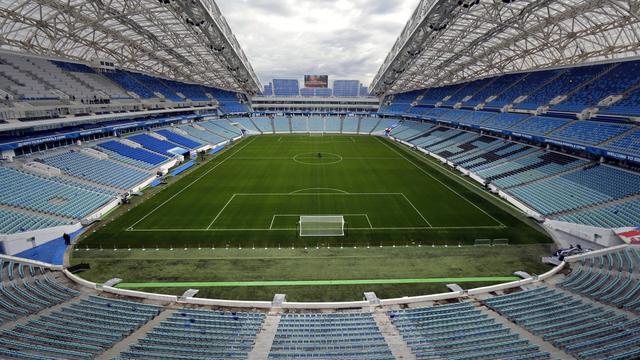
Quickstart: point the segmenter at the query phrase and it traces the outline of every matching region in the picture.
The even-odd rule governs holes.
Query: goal
[[[325,215],[321,216],[300,216],[299,223],[299,234],[301,237],[306,236],[344,236],[345,221],[343,215]]]

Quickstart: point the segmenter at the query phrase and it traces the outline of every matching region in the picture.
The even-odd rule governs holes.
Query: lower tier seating
[[[614,228],[640,224],[640,199],[637,198],[610,205],[594,208],[590,208],[570,214],[559,216],[555,218],[557,220],[606,228]]]

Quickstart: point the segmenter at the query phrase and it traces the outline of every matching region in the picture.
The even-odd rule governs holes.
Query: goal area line
[[[490,277],[467,277],[419,278],[395,279],[353,279],[331,280],[287,280],[265,281],[219,281],[197,282],[124,282],[115,286],[118,288],[128,289],[135,288],[155,288],[178,287],[256,287],[279,286],[316,286],[347,285],[369,285],[392,284],[416,284],[439,283],[457,283],[480,282],[505,282],[519,280],[520,278],[516,276],[492,276]]]

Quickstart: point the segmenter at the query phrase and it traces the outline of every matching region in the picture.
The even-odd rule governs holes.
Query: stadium
[[[636,1],[416,0],[379,62],[368,83],[338,78],[329,86],[328,75],[305,75],[302,89],[296,79],[259,78],[242,44],[215,0],[0,1],[0,308],[0,359],[290,359],[640,359],[640,143],[640,4]],[[286,7],[247,1],[234,5],[252,10],[253,6],[293,14]],[[363,55],[339,46],[343,55],[360,61]],[[251,36],[267,31],[250,25]],[[359,37],[361,29],[340,37]]]

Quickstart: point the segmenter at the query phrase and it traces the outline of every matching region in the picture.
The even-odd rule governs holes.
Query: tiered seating
[[[88,180],[101,184],[111,186],[122,189],[129,189],[149,178],[149,174],[143,171],[133,169],[109,160],[103,160],[97,159],[79,152],[70,151],[47,157],[43,159],[44,163],[57,168],[69,175]]]
[[[118,70],[110,71],[102,73],[111,80],[117,83],[121,86],[128,91],[136,94],[142,99],[147,99],[156,98],[156,95],[127,72]]]
[[[544,287],[540,287],[535,289],[492,298],[484,301],[486,305],[520,326],[550,342],[557,347],[580,359],[598,359],[612,355],[619,356],[627,351],[635,351],[640,343],[640,339],[636,335],[640,325],[640,319],[630,320],[624,316],[616,314],[613,310],[593,306],[559,291]]]
[[[384,104],[388,98],[385,98],[385,100],[379,111],[380,113],[393,114],[401,114],[406,111],[410,108],[412,102],[420,95],[425,91],[423,90],[418,90],[414,91],[392,95],[393,99],[390,105]]]
[[[6,209],[0,208],[0,234],[11,234],[40,229],[72,224],[72,222],[67,220],[62,220],[42,215],[38,215]]]
[[[225,120],[213,120],[200,122],[197,124],[211,132],[228,139],[234,138],[241,135],[241,133],[237,128],[230,129],[227,127],[228,123],[225,124]]]
[[[368,134],[373,131],[379,120],[374,118],[362,118],[360,122],[360,126],[359,131],[360,134]]]
[[[71,299],[79,294],[76,290],[70,289],[56,281],[44,276],[39,276],[35,278],[23,281],[14,281],[14,276],[12,272],[15,266],[20,266],[21,276],[24,279],[24,264],[17,264],[9,261],[7,268],[9,274],[8,279],[11,282],[0,284],[0,323],[7,321],[12,321],[24,316],[29,315]],[[0,266],[5,261],[0,258]]]
[[[178,102],[185,100],[177,95],[173,89],[163,83],[161,79],[146,75],[142,74],[129,72],[129,76],[137,81],[151,91],[155,93],[159,93],[163,95],[166,99]]]
[[[0,194],[0,203],[20,208],[29,209],[46,213],[80,219],[88,215],[97,208],[104,205],[111,200],[111,196],[67,185],[51,180],[42,178],[4,167],[0,167],[0,186],[3,190]]]
[[[378,123],[372,131],[372,133],[375,133],[384,132],[385,130],[393,125],[398,123],[398,119],[380,119],[379,123]]]
[[[114,140],[110,140],[99,144],[98,143],[99,151],[105,151],[110,155],[117,154],[121,156],[115,158],[117,159],[138,166],[145,168],[152,168],[168,160],[168,158],[141,148],[134,148]],[[134,161],[134,163],[123,159],[122,157],[130,159]]]
[[[268,358],[273,359],[327,358],[336,359],[365,359],[369,360],[384,359],[392,359],[393,357],[371,314],[359,313],[330,313],[326,314],[282,314],[280,321]]]
[[[640,116],[640,106],[637,104],[640,104],[640,87],[635,87],[634,89],[626,93],[622,99],[608,107],[603,107],[599,109],[599,113],[612,115],[635,116]]]
[[[510,86],[519,82],[522,78],[526,76],[526,73],[519,73],[517,74],[510,74],[494,77],[492,82],[475,94],[474,94],[472,98],[464,102],[463,105],[468,106],[474,106],[484,102],[489,98],[495,96],[499,98],[502,93]],[[502,106],[497,103],[488,102],[486,107],[493,108],[498,108]],[[508,98],[505,102],[510,100]]]
[[[510,193],[519,199],[525,202],[541,213],[547,215],[599,204],[633,195],[640,193],[640,175],[606,166],[593,166],[561,176],[532,183],[510,189]]]
[[[605,147],[613,150],[627,153],[632,154],[640,154],[640,130],[636,130],[627,135],[613,141],[605,145]]]
[[[12,330],[3,330],[0,342],[0,348],[14,351],[14,357],[27,359],[37,356],[52,358],[91,359],[108,349],[159,314],[162,307],[121,300],[110,299],[91,295],[89,298],[74,302],[50,314],[41,316],[24,324],[18,324]]]
[[[527,340],[519,338],[518,334],[514,333],[485,314],[470,303],[453,304],[406,310],[392,311],[387,313],[401,335],[418,359],[500,359],[504,358],[517,359],[549,359],[549,354],[541,351]]]
[[[120,354],[120,359],[246,359],[254,344],[256,336],[260,329],[265,317],[262,313],[212,311],[203,310],[181,309],[172,314],[167,320],[162,321],[160,325],[149,331],[145,337]]]
[[[176,156],[168,151],[179,147],[172,143],[162,140],[156,138],[146,134],[137,134],[126,138],[136,142],[142,146],[147,149],[166,156],[172,157]]]
[[[340,132],[342,127],[342,119],[339,117],[337,117],[330,116],[325,118],[325,131],[328,132]]]
[[[558,96],[566,94],[588,82],[596,75],[608,69],[611,65],[607,64],[593,65],[570,68],[538,90],[534,93],[529,95],[523,102],[516,105],[515,108],[522,109],[534,110],[540,106],[545,105]]]
[[[448,96],[453,96],[458,90],[466,84],[462,83],[460,84],[448,85],[440,87],[428,89],[424,94],[422,99],[419,102],[420,104],[425,105],[435,105],[439,102],[443,101],[444,98]]]
[[[632,200],[601,207],[586,209],[570,214],[560,216],[556,218],[557,220],[607,228],[612,228],[636,226],[640,223],[640,199],[632,199]]]
[[[292,117],[291,120],[291,128],[292,132],[307,132],[309,131],[308,124],[308,119],[305,117]]]
[[[228,140],[218,135],[205,130],[200,129],[193,126],[187,125],[182,125],[177,127],[185,131],[190,135],[200,139],[208,143],[213,145],[221,143]]]
[[[471,96],[475,94],[480,90],[492,82],[495,78],[486,78],[472,81],[467,83],[457,92],[448,99],[443,102],[443,106],[449,106],[451,107],[458,103],[463,101],[467,96]]]
[[[440,128],[436,128],[436,129],[418,138],[411,141],[414,145],[424,148],[429,148],[432,146],[440,144],[446,141],[449,141],[460,136],[464,134],[470,134],[464,131],[455,129]]]
[[[591,145],[596,145],[618,136],[631,129],[630,125],[600,122],[590,121],[577,121],[561,129],[553,132],[549,136],[557,139],[573,141]]]
[[[473,125],[484,126],[484,123],[490,118],[497,115],[495,113],[478,111],[461,111],[459,110],[455,112],[452,109],[452,111],[442,118],[447,119],[466,125]],[[456,114],[459,116],[452,116]]]
[[[234,137],[242,135],[242,132],[236,127],[232,125],[231,124],[229,120],[223,119],[219,119],[221,120],[212,120],[208,123],[212,123],[222,128],[228,132],[225,133],[230,134],[230,137]]]
[[[544,70],[542,71],[530,72],[520,81],[514,84],[506,90],[495,100],[490,103],[492,107],[500,107],[513,102],[520,96],[532,94],[537,89],[546,83],[562,74],[566,70]],[[519,106],[519,103],[514,106]]]
[[[309,131],[314,132],[324,132],[325,130],[325,119],[322,117],[311,117],[309,118],[308,119],[308,125]]]
[[[172,89],[182,94],[192,101],[209,101],[209,97],[207,97],[202,87],[198,85],[185,83],[163,79],[161,81],[166,84]]]
[[[507,142],[498,147],[474,156],[457,160],[462,167],[476,172],[483,169],[530,154],[538,150],[538,149],[523,144]]]
[[[195,149],[205,145],[197,141],[184,136],[172,131],[165,129],[156,131],[158,134],[166,138],[170,141],[179,145],[184,146],[191,149]]]
[[[285,117],[274,117],[273,121],[275,129],[274,128],[275,132],[291,132],[289,121],[289,119]]]
[[[93,89],[94,93],[104,93],[109,96],[109,98],[113,100],[122,99],[131,99],[131,97],[124,92],[121,88],[101,75],[95,72],[93,69],[86,65],[59,61],[50,61],[55,65],[67,73],[72,77],[89,86]],[[88,97],[92,94],[82,94],[86,97]]]
[[[551,110],[558,111],[579,112],[585,108],[597,106],[599,102],[609,96],[623,93],[629,88],[637,83],[638,79],[628,74],[637,74],[640,70],[640,61],[630,61],[628,62],[614,64],[612,69],[590,83],[588,85],[581,88],[559,104],[551,107]]]
[[[358,129],[360,119],[356,117],[350,117],[348,116],[344,118],[343,123],[343,127],[342,132],[345,133],[356,133]]]
[[[598,301],[636,312],[640,312],[640,283],[635,275],[639,272],[640,258],[640,251],[635,247],[629,247],[615,252],[584,259],[572,265],[573,272],[559,285],[568,290],[586,296]]]
[[[392,130],[391,135],[397,138],[405,141],[424,133],[437,127],[433,124],[427,123],[420,123],[412,121],[406,121],[402,122],[400,126],[398,126]]]
[[[549,133],[555,130],[568,123],[570,121],[566,119],[548,117],[538,116],[534,116],[526,119],[518,123],[509,130],[516,132],[521,132],[526,134],[537,135],[544,135]]]
[[[261,132],[260,131],[249,118],[235,118],[233,120],[239,123],[244,129],[257,132]]]
[[[255,117],[254,116],[253,121],[262,133],[273,133],[274,131],[271,119],[266,117]]]
[[[545,153],[535,153],[529,156],[520,158],[512,162],[508,162],[495,167],[479,171],[478,175],[484,178],[500,188],[506,188],[522,184],[540,179],[574,169],[577,167],[587,165],[588,161],[571,157],[560,153],[550,152]]]
[[[504,129],[508,129],[512,127],[527,118],[529,115],[513,113],[499,113],[499,114],[485,118],[482,124],[483,127],[491,128]]]
[[[224,114],[237,113],[245,113],[250,112],[249,107],[245,104],[241,104],[237,94],[229,91],[210,87],[206,87],[206,91],[216,98],[219,103],[220,109]]]
[[[459,135],[444,141],[439,142],[436,144],[428,146],[422,146],[426,149],[434,153],[445,152],[445,154],[448,154],[448,149],[452,148],[453,149],[457,148],[457,145],[479,139],[481,137],[477,133],[469,132],[463,132]]]

